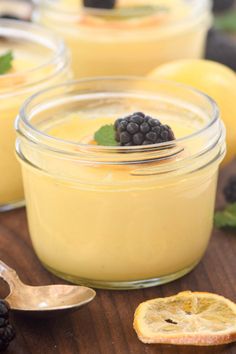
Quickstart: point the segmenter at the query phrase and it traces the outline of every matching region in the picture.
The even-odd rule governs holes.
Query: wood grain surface
[[[194,271],[181,279],[162,286],[142,290],[128,291],[104,291],[98,290],[96,299],[91,303],[78,311],[67,316],[41,320],[28,318],[16,315],[12,319],[17,331],[17,337],[8,349],[7,354],[130,354],[236,354],[236,344],[217,347],[191,347],[159,345],[143,345],[137,338],[132,326],[134,310],[141,301],[161,296],[168,296],[187,289],[192,290],[216,292],[225,296],[236,302],[236,233],[222,232],[215,230],[209,246],[203,259]],[[0,215],[0,258],[11,266],[15,268],[24,282],[33,285],[43,285],[63,282],[45,270],[39,262],[32,249],[28,233],[25,209],[5,213]],[[227,177],[236,170],[236,161],[221,172],[217,200],[217,208],[221,207],[224,203],[221,191]],[[1,281],[1,297],[7,291]]]

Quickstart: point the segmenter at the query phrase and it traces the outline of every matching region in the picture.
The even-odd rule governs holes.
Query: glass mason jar
[[[211,23],[211,9],[209,0],[148,0],[126,1],[118,0],[119,8],[111,10],[95,10],[83,8],[79,0],[41,0],[34,17],[36,21],[54,30],[63,37],[71,50],[73,69],[76,78],[96,76],[125,75],[145,75],[162,63],[178,59],[189,58],[201,58],[204,53],[206,35]],[[132,7],[135,2],[139,7]],[[126,12],[123,11],[126,5]]]
[[[30,232],[34,249],[43,265],[53,273],[72,282],[100,288],[126,289],[150,286],[165,283],[182,276],[188,272],[199,262],[205,251],[211,234],[219,164],[225,153],[225,130],[215,103],[208,96],[187,87],[168,82],[133,78],[100,78],[74,82],[42,92],[27,101],[21,110],[16,123],[18,134],[16,149],[22,168]],[[119,117],[123,117],[135,111],[142,111],[169,124],[175,132],[177,139],[171,142],[153,145],[126,147],[94,145],[93,133],[103,124],[109,124]]]
[[[26,21],[30,21],[32,16],[33,8],[31,1],[25,0],[10,0],[12,1],[6,0],[1,0],[0,3],[0,18],[11,18],[20,19]]]
[[[0,180],[0,211],[4,211],[23,205],[23,191],[20,167],[14,153],[15,138],[14,121],[18,113],[20,107],[25,99],[38,91],[46,88],[53,84],[60,83],[70,76],[69,71],[69,64],[68,53],[62,40],[47,30],[35,25],[24,22],[9,20],[0,20],[0,56],[11,50],[13,54],[12,69],[7,73],[0,75],[0,167],[1,171]]]

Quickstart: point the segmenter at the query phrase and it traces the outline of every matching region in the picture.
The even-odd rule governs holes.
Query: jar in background
[[[35,20],[53,30],[64,38],[72,53],[72,62],[74,73],[76,78],[96,76],[125,75],[146,75],[160,64],[177,59],[202,57],[204,53],[206,35],[211,23],[211,12],[209,0],[141,0],[133,1],[121,0],[117,1],[117,8],[110,10],[98,10],[83,8],[81,0],[42,0],[35,15]]]
[[[12,1],[6,0],[1,0],[0,3],[0,18],[4,18],[19,19],[26,21],[30,21],[32,16],[33,10],[33,5],[31,1],[27,0],[10,0]]]
[[[25,22],[10,20],[0,20],[0,56],[11,50],[13,56],[12,67],[7,73],[0,75],[0,167],[1,171],[0,180],[0,211],[8,210],[23,204],[23,190],[19,163],[16,158],[14,150],[15,138],[14,122],[19,110],[25,99],[38,91],[46,88],[51,85],[63,82],[70,76],[69,65],[69,58],[68,53],[63,41],[53,34],[48,30],[36,25]]]

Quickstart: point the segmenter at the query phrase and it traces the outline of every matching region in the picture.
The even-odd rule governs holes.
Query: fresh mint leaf
[[[117,8],[111,11],[110,10],[106,11],[106,10],[101,12],[94,10],[96,11],[90,9],[86,10],[89,13],[91,13],[91,15],[100,17],[106,20],[127,20],[141,17],[145,17],[154,15],[159,12],[168,12],[168,8],[166,7],[155,5],[145,5],[141,6],[130,6]]]
[[[215,28],[221,30],[229,32],[236,32],[236,10],[232,11],[232,10],[228,12],[215,18]]]
[[[13,55],[12,51],[8,51],[8,52],[1,56],[0,57],[0,75],[7,73],[12,67]]]
[[[105,125],[103,126],[95,133],[94,138],[98,145],[107,146],[116,146],[117,144],[116,140],[115,139],[115,132],[114,127],[111,123],[110,125]]]
[[[236,228],[236,203],[231,203],[233,204],[229,204],[223,211],[217,212],[215,213],[215,217],[214,219],[216,228],[221,228],[228,227],[232,228]]]

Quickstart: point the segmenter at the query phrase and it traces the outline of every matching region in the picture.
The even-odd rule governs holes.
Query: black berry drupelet
[[[233,7],[233,6],[235,2],[235,0],[213,0],[213,11],[216,12],[221,12],[227,10],[228,10]]]
[[[236,175],[230,177],[227,184],[224,189],[224,195],[227,202],[232,203],[236,203]]]
[[[115,0],[84,0],[84,6],[87,7],[101,9],[111,9],[115,7]]]
[[[128,146],[147,145],[161,143],[171,141],[176,139],[172,130],[168,125],[164,125],[158,120],[146,115],[141,112],[137,112],[124,118],[117,119],[115,122],[116,140],[120,146]]]
[[[9,14],[2,14],[1,16],[0,14],[0,18],[3,19],[19,20],[20,20],[20,18]]]
[[[2,352],[8,348],[10,342],[12,341],[15,336],[15,332],[14,328],[10,325],[9,320],[9,307],[6,301],[2,300],[0,300],[0,352]]]

